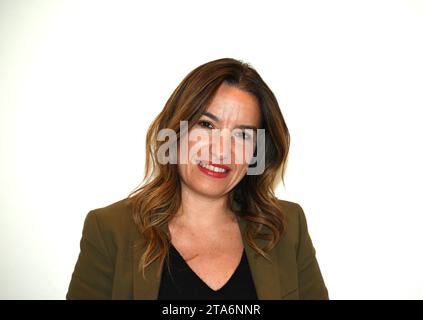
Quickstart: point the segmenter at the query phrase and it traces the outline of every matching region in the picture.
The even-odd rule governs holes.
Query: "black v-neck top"
[[[242,258],[237,268],[230,278],[223,287],[216,291],[210,288],[189,266],[174,246],[170,243],[169,254],[169,259],[165,259],[159,291],[158,300],[234,300],[238,299],[253,300],[257,300],[256,290],[254,285],[245,250],[243,252]],[[171,275],[168,270],[168,263],[169,264]]]

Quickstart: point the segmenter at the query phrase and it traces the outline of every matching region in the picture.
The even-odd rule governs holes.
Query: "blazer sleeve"
[[[298,279],[299,283],[299,298],[302,300],[329,300],[328,292],[323,279],[316,256],[316,252],[309,234],[305,215],[301,206],[297,204],[298,205],[299,219],[299,232],[300,236],[299,243],[297,250]]]
[[[73,272],[66,297],[67,300],[79,299],[77,300],[88,299],[94,300],[101,299],[111,299],[112,291],[114,269],[112,260],[105,244],[96,213],[94,209],[88,213],[85,219],[80,246],[80,253]]]

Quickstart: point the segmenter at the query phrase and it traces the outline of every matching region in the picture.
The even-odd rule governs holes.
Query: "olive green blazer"
[[[138,270],[138,263],[142,253],[144,240],[140,237],[132,219],[131,205],[128,199],[124,199],[105,207],[90,211],[86,217],[82,233],[82,238],[80,244],[80,253],[70,283],[66,297],[68,299],[136,299],[157,300],[160,285],[159,264],[158,259],[146,269],[146,280]],[[258,299],[262,300],[299,299],[329,299],[328,294],[316,257],[315,250],[308,232],[305,215],[301,207],[296,203],[283,200],[278,200],[287,218],[287,232],[269,253],[271,262],[256,253],[246,242],[245,232],[247,224],[244,219],[239,219],[239,224]],[[264,240],[256,240],[260,247],[265,246]]]

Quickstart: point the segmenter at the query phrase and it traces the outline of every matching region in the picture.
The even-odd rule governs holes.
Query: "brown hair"
[[[196,68],[187,75],[173,92],[160,113],[149,127],[146,138],[146,152],[145,175],[142,184],[128,196],[133,206],[133,218],[139,233],[146,241],[146,249],[139,262],[139,267],[145,278],[145,269],[158,258],[161,266],[169,252],[170,236],[163,228],[181,206],[181,188],[176,164],[161,164],[157,157],[159,148],[164,142],[156,139],[160,130],[166,128],[174,130],[180,140],[179,122],[187,119],[189,130],[198,121],[221,84],[229,84],[254,95],[258,100],[262,116],[262,127],[265,131],[265,171],[259,175],[246,175],[229,193],[229,207],[238,216],[247,220],[246,238],[249,245],[259,254],[268,259],[267,253],[274,246],[286,230],[286,220],[273,190],[280,181],[284,182],[284,175],[286,167],[290,140],[289,132],[279,107],[276,97],[257,72],[247,63],[229,58],[223,58],[206,63]],[[268,244],[263,249],[256,245],[254,238],[268,240]],[[264,226],[271,230],[271,234],[260,233]]]

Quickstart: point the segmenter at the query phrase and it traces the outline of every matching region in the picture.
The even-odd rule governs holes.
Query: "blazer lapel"
[[[145,269],[145,280],[143,277],[141,271],[139,271],[138,265],[143,252],[145,243],[145,239],[141,238],[134,242],[133,249],[133,284],[134,300],[157,300],[158,298],[160,286],[162,270],[163,266],[161,267],[158,258]],[[170,231],[167,223],[166,223],[158,227],[165,233],[170,234]]]
[[[145,280],[143,277],[141,272],[138,267],[139,263],[143,250],[144,241],[140,239],[134,242],[133,249],[133,288],[134,300],[156,300],[158,297],[160,282],[160,277],[161,271],[159,275],[157,275],[160,266],[158,259],[157,259],[145,269]]]
[[[281,299],[281,285],[278,267],[278,262],[275,251],[271,250],[269,254],[271,261],[266,260],[265,258],[259,255],[247,244],[246,235],[246,231],[247,223],[244,219],[240,219],[240,227],[243,239],[244,246],[248,260],[253,280],[256,290],[257,296],[259,300],[264,300]],[[265,244],[261,240],[255,240],[261,246]]]

